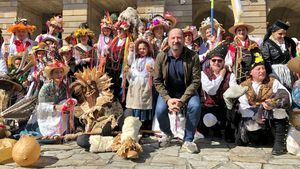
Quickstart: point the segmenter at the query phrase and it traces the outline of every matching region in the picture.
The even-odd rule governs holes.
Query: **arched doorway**
[[[271,0],[267,0],[267,7],[268,11],[267,16],[267,27],[271,26],[277,19],[281,20],[285,22],[289,22],[291,26],[288,31],[288,36],[293,37],[297,37],[299,40],[300,36],[300,33],[298,29],[300,26],[300,19],[299,21],[300,15],[300,5],[297,1],[293,0],[277,1]]]
[[[227,33],[228,28],[232,26],[234,23],[234,19],[232,11],[229,7],[230,3],[229,1],[218,1],[215,3],[214,12],[214,18],[218,20],[218,22],[222,24],[224,29],[226,30],[226,34],[224,35],[229,35],[228,31]],[[197,26],[197,28],[199,28],[201,24],[201,23],[205,18],[210,17],[210,2],[204,1],[199,2],[199,0],[193,0],[193,25]]]

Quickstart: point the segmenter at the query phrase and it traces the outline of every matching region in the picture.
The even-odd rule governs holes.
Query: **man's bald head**
[[[183,41],[184,43],[183,38],[184,40],[183,35],[183,31],[181,29],[177,28],[173,28],[169,31],[168,36],[168,43],[172,51],[177,52],[177,51],[181,51],[183,47]]]

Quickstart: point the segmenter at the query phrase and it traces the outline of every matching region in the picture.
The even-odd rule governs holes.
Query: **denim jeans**
[[[201,109],[200,99],[198,94],[196,94],[190,98],[187,105],[186,122],[184,141],[193,141],[195,132],[200,119]],[[167,104],[166,103],[160,95],[158,97],[155,111],[157,119],[159,123],[160,130],[166,134],[168,135],[172,134],[170,127],[170,120],[168,114],[169,113]]]

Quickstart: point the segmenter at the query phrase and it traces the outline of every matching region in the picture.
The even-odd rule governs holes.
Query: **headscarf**
[[[289,27],[290,26],[285,23],[279,20],[277,20],[274,24],[267,29],[267,32],[265,36],[264,37],[263,43],[264,42],[268,39],[269,39],[269,38],[273,32],[275,32],[281,29],[288,30]]]

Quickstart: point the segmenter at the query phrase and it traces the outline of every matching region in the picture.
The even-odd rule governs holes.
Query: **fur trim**
[[[112,150],[112,146],[114,139],[112,136],[105,136],[95,135],[91,135],[89,139],[89,143],[91,144],[90,148],[90,152],[96,153],[99,152],[111,152]]]
[[[135,118],[137,117],[129,116],[124,120],[124,124],[122,128],[121,141],[121,143],[124,143],[127,139],[131,138],[137,142],[138,142],[139,138],[138,137],[139,131],[142,124],[139,119]]]

